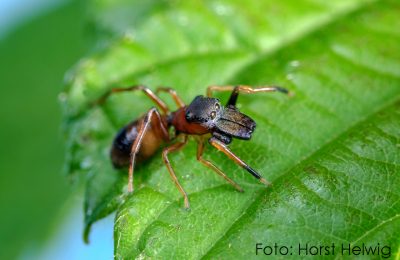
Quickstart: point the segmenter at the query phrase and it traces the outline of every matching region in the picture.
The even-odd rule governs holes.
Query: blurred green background
[[[1,124],[0,133],[0,204],[2,209],[0,217],[0,259],[30,259],[41,258],[76,259],[77,252],[71,252],[62,256],[58,255],[56,242],[62,243],[59,249],[64,251],[90,250],[82,242],[80,235],[82,230],[81,193],[79,187],[69,185],[62,171],[64,155],[64,142],[60,125],[61,119],[61,111],[57,98],[62,86],[65,72],[70,68],[87,52],[90,40],[84,37],[84,4],[79,1],[22,0],[16,1],[0,0],[0,80],[1,84],[0,105]],[[110,239],[107,244],[109,252],[112,253],[112,225],[110,221]],[[90,256],[80,252],[81,258]],[[97,242],[97,246],[105,246]],[[71,227],[76,232],[71,232]]]

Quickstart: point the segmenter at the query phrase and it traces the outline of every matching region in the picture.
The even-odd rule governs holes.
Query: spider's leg
[[[171,152],[179,151],[181,149],[187,144],[187,139],[188,141],[187,135],[184,135],[184,140],[181,142],[176,143],[164,149],[162,154],[163,160],[170,174],[170,176],[176,186],[184,198],[184,200],[185,208],[189,209],[191,207],[190,206],[187,194],[180,183],[174,171],[168,158],[168,154]]]
[[[168,130],[164,126],[161,121],[161,117],[159,113],[156,108],[151,108],[147,113],[140,121],[136,138],[131,148],[131,157],[130,161],[128,175],[128,192],[133,192],[133,176],[134,168],[136,160],[136,157],[139,152],[145,135],[151,123],[155,124],[159,124],[159,125],[163,139],[168,140]]]
[[[172,98],[178,107],[179,108],[184,107],[185,105],[185,104],[174,89],[167,87],[160,87],[156,89],[155,93],[158,94],[160,92],[165,92],[169,94]]]
[[[108,91],[104,94],[95,102],[91,105],[101,105],[105,103],[106,101],[112,94],[117,93],[124,92],[139,91],[143,91],[145,95],[153,101],[161,110],[164,114],[168,114],[169,110],[166,104],[153,92],[148,88],[144,86],[140,85],[136,86],[132,86],[124,88],[113,88]]]
[[[277,91],[282,93],[289,94],[289,92],[287,89],[277,86],[263,86],[256,88],[254,88],[250,86],[243,85],[239,85],[237,86],[209,86],[207,89],[207,96],[211,98],[213,90],[214,91],[232,91],[231,95],[226,105],[227,106],[231,106],[235,107],[239,93],[250,94],[261,92],[273,92]]]
[[[272,185],[268,181],[263,178],[260,174],[253,169],[246,163],[242,160],[229,149],[226,144],[225,144],[214,137],[209,138],[209,143],[213,146],[220,151],[221,151],[237,164],[243,168],[252,175],[256,178],[262,183],[266,185]]]
[[[240,192],[243,192],[243,190],[236,182],[231,179],[221,170],[211,162],[210,161],[205,159],[202,157],[204,150],[204,140],[202,137],[202,139],[198,141],[197,156],[197,160],[207,167],[211,169],[216,173],[222,177],[231,184],[234,188]]]

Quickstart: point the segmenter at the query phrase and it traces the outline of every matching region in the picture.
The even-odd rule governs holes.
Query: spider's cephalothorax
[[[242,191],[241,187],[227,176],[224,172],[211,162],[202,157],[204,150],[204,142],[207,138],[209,143],[266,185],[270,184],[264,178],[230,150],[227,145],[235,138],[245,140],[249,140],[256,127],[255,121],[237,109],[236,104],[239,93],[249,93],[277,91],[288,94],[287,90],[280,87],[267,87],[255,88],[239,85],[241,86],[210,86],[207,90],[207,97],[197,96],[187,107],[172,88],[158,88],[155,93],[143,86],[134,86],[126,88],[114,88],[101,97],[95,104],[103,104],[112,93],[141,90],[154,102],[161,111],[155,108],[150,109],[145,115],[122,128],[115,138],[111,151],[111,158],[115,168],[129,166],[129,174],[128,191],[133,192],[133,175],[135,163],[145,160],[150,157],[165,143],[175,142],[170,146],[163,149],[162,156],[172,179],[184,198],[185,207],[189,208],[188,196],[178,180],[168,158],[168,153],[179,150],[186,145],[189,135],[196,136],[198,141],[197,160],[221,176],[238,190]],[[179,108],[172,113],[167,106],[156,94],[161,91],[169,93]],[[233,91],[226,105],[222,106],[219,99],[211,97],[213,91]],[[177,137],[170,135],[170,127],[174,127]]]
[[[240,112],[235,106],[231,105],[225,107],[221,105],[219,99],[201,96],[197,96],[187,108],[186,111],[186,121],[193,123],[198,123],[210,130],[213,136],[227,144],[231,143],[232,137],[245,140],[249,140],[256,126],[256,122],[246,115]]]

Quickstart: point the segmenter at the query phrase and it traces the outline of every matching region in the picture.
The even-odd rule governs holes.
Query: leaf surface
[[[72,176],[83,176],[87,180],[86,211],[87,233],[92,223],[118,208],[115,223],[115,258],[151,257],[212,258],[255,257],[256,243],[276,243],[293,247],[306,242],[326,245],[334,243],[369,244],[379,243],[390,245],[394,254],[399,251],[400,206],[399,201],[400,123],[400,22],[397,18],[400,6],[396,1],[336,1],[330,4],[323,1],[280,1],[276,3],[246,1],[246,6],[240,1],[151,1],[147,3],[126,1],[93,1],[93,21],[100,34],[99,40],[107,42],[107,48],[82,61],[71,75],[64,107],[69,148],[68,166]],[[238,193],[210,170],[196,162],[196,144],[192,142],[181,152],[169,156],[174,168],[191,201],[191,212],[184,211],[181,197],[170,179],[159,153],[147,163],[138,166],[135,172],[135,194],[126,196],[126,171],[116,172],[109,162],[108,153],[113,137],[120,127],[147,111],[153,105],[140,93],[115,95],[105,105],[88,109],[87,105],[113,86],[127,86],[135,84],[173,86],[188,104],[194,96],[204,93],[207,85],[245,84],[254,85],[275,84],[284,86],[293,91],[296,96],[288,97],[277,94],[242,95],[239,99],[241,111],[255,119],[258,127],[250,142],[234,141],[230,148],[275,185],[271,188],[265,188],[221,154],[207,146],[206,157],[214,162],[245,189],[245,193]],[[229,94],[216,95],[225,101]]]

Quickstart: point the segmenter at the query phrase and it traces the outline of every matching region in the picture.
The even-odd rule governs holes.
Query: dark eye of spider
[[[216,116],[216,112],[214,111],[212,111],[210,115],[211,119],[214,119]]]
[[[215,105],[216,110],[219,110],[220,109],[220,105],[218,104]]]
[[[193,115],[191,112],[187,112],[186,115],[186,119],[191,119]]]

